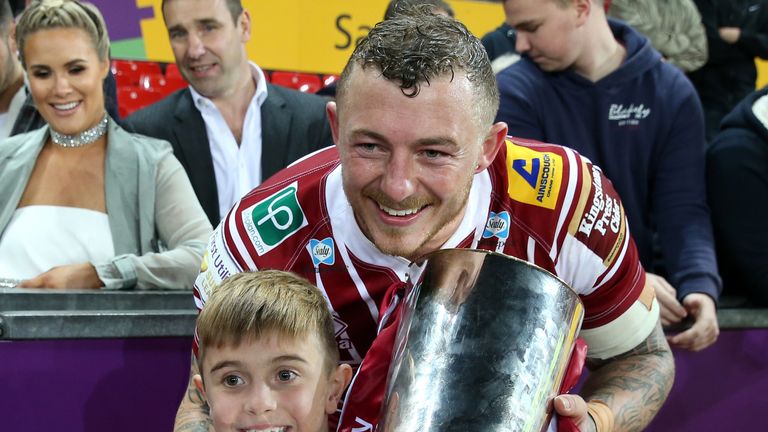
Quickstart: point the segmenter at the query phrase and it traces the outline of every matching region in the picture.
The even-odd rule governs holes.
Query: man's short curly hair
[[[422,5],[428,5],[431,12],[434,13],[442,12],[451,17],[456,17],[453,8],[445,0],[391,0],[386,9],[384,17],[385,20],[392,18],[415,7],[422,7]]]
[[[358,44],[341,74],[337,89],[337,100],[341,106],[348,91],[350,77],[354,69],[376,68],[387,80],[398,83],[405,97],[417,97],[423,84],[430,85],[430,80],[448,75],[453,80],[457,74],[464,73],[474,89],[476,116],[481,123],[491,124],[495,118],[499,103],[499,94],[494,75],[487,54],[480,41],[461,23],[449,17],[434,14],[420,10],[412,14],[399,15],[391,19],[380,22]]]

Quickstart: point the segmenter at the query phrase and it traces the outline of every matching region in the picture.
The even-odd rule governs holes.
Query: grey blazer
[[[220,219],[217,186],[205,123],[193,100],[189,89],[182,89],[156,103],[134,113],[123,121],[125,129],[171,142],[174,153],[189,176],[192,186],[212,225],[218,225]],[[296,160],[316,150],[333,144],[331,132],[325,111],[326,100],[318,96],[267,84],[267,97],[262,106],[262,156],[261,165],[263,181]]]
[[[107,289],[132,288],[191,288],[198,271],[205,246],[212,229],[199,205],[179,163],[172,154],[170,145],[166,142],[127,132],[110,119],[108,128],[105,173],[105,195],[107,212],[116,256],[106,263],[93,263]],[[3,140],[0,144],[0,208],[0,234],[4,230],[20,201],[39,154],[48,137],[48,125],[40,129]]]

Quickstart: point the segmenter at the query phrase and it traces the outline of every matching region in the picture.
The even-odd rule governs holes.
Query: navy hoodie
[[[748,95],[723,121],[721,132],[717,135],[707,153],[707,175],[708,197],[712,212],[718,257],[726,294],[745,295],[752,303],[768,307],[768,233],[768,155],[768,87]]]
[[[631,230],[643,264],[647,270],[663,274],[677,290],[679,299],[692,292],[704,292],[717,301],[721,287],[715,256],[709,212],[706,204],[704,169],[705,141],[702,109],[694,89],[682,72],[663,61],[647,39],[621,21],[608,20],[614,35],[627,49],[626,60],[616,71],[594,83],[569,69],[561,72],[545,73],[527,56],[496,76],[502,99],[497,119],[508,123],[511,135],[564,145],[575,149],[601,167],[622,197]],[[663,261],[654,260],[654,235],[658,235]]]

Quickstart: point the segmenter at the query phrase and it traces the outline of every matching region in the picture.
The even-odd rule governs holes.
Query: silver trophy
[[[448,431],[517,432],[546,430],[552,414],[552,400],[558,393],[583,317],[583,306],[577,294],[562,281],[550,273],[524,261],[492,252],[466,249],[440,250],[427,256],[426,265],[407,298],[397,336],[378,430],[403,432]]]

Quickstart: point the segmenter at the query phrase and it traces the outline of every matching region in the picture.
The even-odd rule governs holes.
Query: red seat
[[[338,76],[340,75],[324,75],[322,81],[323,87],[326,87],[338,81],[340,77]]]
[[[187,82],[179,76],[170,76],[159,74],[146,74],[141,76],[139,83],[139,87],[144,90],[155,91],[165,95],[167,95],[177,90],[187,86]]]
[[[304,92],[316,93],[323,85],[319,76],[314,74],[287,72],[276,71],[271,73],[271,83],[291,88]]]
[[[117,99],[118,111],[121,118],[124,118],[129,115],[134,111],[140,108],[139,103],[139,96],[138,94],[139,90],[137,87],[125,86],[123,87],[118,87],[117,92]]]
[[[161,70],[159,64],[152,62],[141,61],[121,60],[117,59],[112,61],[111,65],[112,71],[115,76],[117,85],[118,87],[131,86],[139,86],[139,80],[142,75],[156,73],[161,75]]]
[[[166,95],[154,89],[144,89],[137,87],[126,86],[117,88],[117,101],[119,114],[121,118],[124,118],[135,111],[160,100]]]
[[[170,63],[166,65],[165,76],[167,78],[174,79],[178,78],[183,80],[183,77],[180,72],[177,65],[174,63]]]

